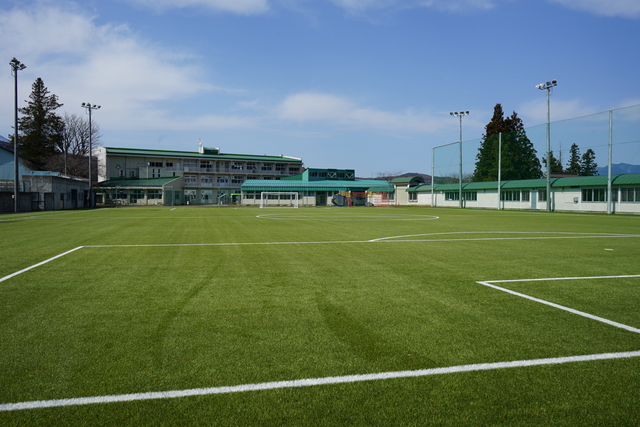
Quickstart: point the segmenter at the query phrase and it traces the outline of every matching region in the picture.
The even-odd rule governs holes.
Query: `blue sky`
[[[449,111],[470,110],[464,121],[463,140],[480,138],[497,102],[509,113],[515,110],[528,127],[546,122],[546,96],[534,85],[552,79],[559,80],[551,98],[552,122],[640,103],[640,3],[636,0],[121,0],[46,1],[0,0],[0,48],[7,67],[0,77],[0,135],[13,133],[13,80],[8,62],[15,56],[29,67],[19,74],[20,101],[27,100],[34,80],[39,76],[64,105],[59,112],[83,114],[82,101],[103,105],[93,116],[100,125],[104,146],[197,151],[198,141],[227,153],[284,155],[302,158],[307,167],[355,168],[358,177],[393,171],[431,173],[431,148],[459,140],[459,121],[449,116]]]

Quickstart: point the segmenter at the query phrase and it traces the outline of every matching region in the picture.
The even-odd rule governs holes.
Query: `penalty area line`
[[[640,350],[631,352],[623,352],[585,355],[504,362],[463,365],[448,367],[408,371],[403,371],[318,378],[270,382],[229,386],[157,392],[152,392],[50,400],[32,401],[4,404],[0,404],[0,411],[11,411],[69,406],[164,399],[222,394],[266,390],[361,382],[368,381],[418,377],[467,372],[486,371],[500,369],[560,364],[640,357]]]
[[[547,278],[549,279],[528,279],[494,281],[478,281],[477,283],[513,295],[539,303],[587,318],[635,333],[640,333],[640,329],[597,316],[568,307],[518,292],[492,284],[498,282],[521,282],[534,281],[557,280],[597,279],[608,278],[621,278],[640,277],[637,275],[626,275],[622,276],[611,276],[589,277]]]

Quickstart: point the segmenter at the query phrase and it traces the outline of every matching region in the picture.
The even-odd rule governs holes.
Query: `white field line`
[[[477,234],[516,234],[520,235],[525,234],[561,234],[561,236],[546,236],[524,237],[498,237],[494,238],[490,237],[480,238],[454,239],[433,239],[411,240],[412,241],[435,241],[439,242],[444,241],[480,241],[503,240],[525,240],[548,239],[565,239],[588,238],[623,237],[640,237],[640,235],[628,234],[587,233],[567,232],[528,232],[510,231],[506,232],[500,231],[492,231],[488,232],[454,232],[432,233],[426,233],[407,235],[385,237],[370,240],[371,242],[378,241],[416,237],[450,235]]]
[[[477,283],[517,296],[575,314],[616,327],[636,333],[640,333],[640,329],[636,328],[616,322],[597,316],[544,300],[491,284],[494,283],[519,282],[565,280],[596,279],[629,278],[640,277],[640,275],[622,275],[620,276],[604,276],[582,277],[548,278],[511,280],[489,281],[478,281]]]
[[[583,235],[524,237],[469,238],[465,239],[454,238],[450,239],[421,239],[401,240],[410,237],[461,234],[533,234],[542,233],[565,234],[578,234],[580,233],[560,232],[453,232],[449,233],[433,233],[384,237],[369,240],[337,241],[287,242],[238,242],[216,243],[184,244],[132,244],[110,245],[87,245],[78,247],[9,275],[4,277],[0,278],[0,282],[4,281],[80,249],[85,248],[113,248],[158,247],[221,246],[266,245],[295,245],[318,244],[351,244],[385,242],[403,242],[407,243],[416,242],[444,242],[469,241],[525,240],[542,239],[572,239],[632,237],[640,237],[639,235],[585,233]],[[535,280],[550,280],[548,279],[532,279]],[[492,281],[493,284],[501,281]]]
[[[306,379],[270,382],[206,388],[168,391],[124,394],[49,400],[32,401],[4,404],[0,404],[0,411],[11,411],[80,405],[99,404],[176,398],[266,390],[361,382],[369,381],[420,377],[467,372],[486,371],[500,369],[560,364],[640,357],[639,351],[575,356],[476,364],[408,371],[402,371]]]
[[[11,274],[4,277],[0,278],[0,282],[2,282],[18,275],[35,268],[43,265],[49,262],[57,259],[73,252],[84,247],[80,246],[73,249],[58,255],[36,264]]]

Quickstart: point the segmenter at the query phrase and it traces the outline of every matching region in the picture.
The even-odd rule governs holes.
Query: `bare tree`
[[[389,181],[389,182],[395,178],[400,176],[405,172],[401,170],[394,170],[396,171],[386,172],[378,172],[375,174],[375,178],[377,179]]]
[[[62,140],[56,148],[57,153],[47,161],[47,169],[58,171],[68,175],[86,177],[88,173],[89,141],[89,122],[87,118],[74,114],[65,113],[63,120],[64,124],[64,130],[62,136]],[[100,145],[100,138],[101,138],[99,125],[94,121],[92,121],[91,128],[91,141],[92,149]],[[98,168],[92,168],[95,174]]]

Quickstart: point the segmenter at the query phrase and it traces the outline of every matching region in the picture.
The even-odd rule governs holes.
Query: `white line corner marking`
[[[155,392],[125,394],[50,400],[32,401],[4,404],[0,404],[0,412],[93,404],[99,404],[175,398],[267,390],[360,382],[369,381],[429,376],[436,375],[524,367],[582,362],[640,357],[640,351],[634,351],[551,358],[465,365],[418,370],[342,376],[247,384],[242,385]]]
[[[640,329],[613,321],[568,307],[537,298],[521,293],[505,288],[494,285],[493,283],[505,283],[522,282],[545,281],[570,280],[599,279],[630,278],[638,278],[640,275],[622,275],[618,276],[603,276],[581,277],[548,278],[528,279],[506,280],[480,281],[475,282],[510,294],[534,301],[543,304],[597,321],[636,333],[640,333]]]

